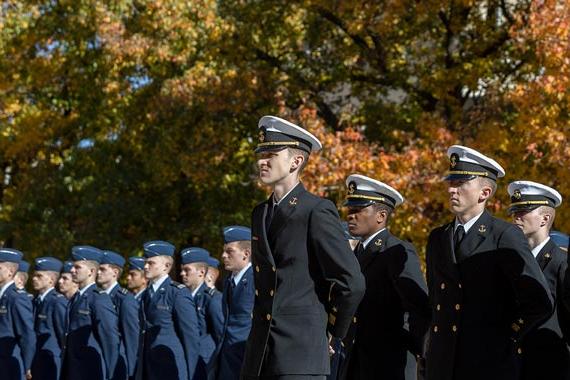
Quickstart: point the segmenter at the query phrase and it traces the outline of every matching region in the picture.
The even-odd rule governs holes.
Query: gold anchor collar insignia
[[[293,198],[289,200],[289,204],[290,206],[294,206],[297,205],[298,202],[298,198],[297,197],[293,197]]]
[[[482,224],[483,225],[480,225],[478,230],[480,234],[481,233],[485,233],[487,231],[487,227],[486,226]]]
[[[378,239],[373,243],[377,246],[381,246],[383,242],[382,239]]]

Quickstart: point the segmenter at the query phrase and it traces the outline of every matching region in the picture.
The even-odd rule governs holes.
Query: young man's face
[[[76,283],[74,282],[73,281],[71,273],[62,273],[58,281],[58,285],[59,291],[63,294],[68,294],[75,293],[78,287]]]
[[[250,253],[248,249],[245,249],[240,246],[240,242],[236,241],[237,242],[226,243],[224,246],[224,250],[221,258],[223,262],[225,269],[232,272],[237,272],[244,268],[249,262],[249,257]]]
[[[374,205],[370,205],[366,207],[349,207],[348,210],[347,222],[349,231],[352,236],[367,238],[379,229],[378,217],[378,213],[375,209]]]
[[[4,284],[8,282],[13,280],[15,273],[17,267],[12,263],[4,262],[0,262],[0,284]]]
[[[144,271],[139,270],[135,269],[130,269],[127,275],[127,286],[129,290],[140,289],[146,287],[147,280],[146,279],[144,275]]]
[[[50,288],[55,286],[54,280],[54,276],[50,272],[42,271],[35,271],[32,277],[32,286],[35,291],[41,292],[45,291]]]
[[[518,211],[512,214],[513,223],[519,227],[527,237],[532,235],[540,230],[546,223],[543,213],[540,212],[540,208],[537,208],[531,211]]]
[[[448,181],[448,189],[450,209],[454,214],[460,215],[470,211],[478,205],[480,201],[482,186],[478,178],[468,180],[462,180]]]
[[[97,284],[101,286],[111,285],[118,280],[118,270],[110,264],[100,264],[97,275]]]
[[[195,263],[186,264],[182,265],[181,270],[181,278],[183,283],[188,287],[194,288],[203,282],[205,274],[204,266]]]
[[[165,258],[161,256],[157,256],[151,257],[145,260],[144,270],[144,274],[146,279],[151,281],[159,278],[165,274],[168,274],[168,269],[167,263]]]
[[[207,286],[213,288],[215,287],[215,284],[219,276],[219,271],[216,267],[209,266],[208,269],[207,273],[205,277],[205,281]]]
[[[95,269],[87,263],[83,261],[75,261],[70,271],[73,281],[78,284],[82,283],[88,280],[92,275],[93,277],[92,271]]]
[[[293,172],[291,167],[293,159],[289,153],[288,149],[283,149],[279,151],[268,151],[257,154],[257,164],[259,171],[259,177],[262,182],[267,185],[271,185],[277,183],[287,177]]]

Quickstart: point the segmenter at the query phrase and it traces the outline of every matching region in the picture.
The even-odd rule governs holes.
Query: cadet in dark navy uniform
[[[61,355],[65,337],[66,323],[66,313],[68,300],[54,289],[63,265],[61,261],[52,257],[42,257],[35,260],[32,282],[33,287],[37,294],[34,300],[34,327],[37,339],[36,350],[32,366],[33,380],[59,380],[61,372]]]
[[[66,261],[63,265],[62,271],[60,275],[58,280],[57,285],[59,292],[65,296],[69,301],[73,297],[78,290],[78,286],[77,283],[73,282],[71,271],[73,267],[73,261]]]
[[[120,254],[112,251],[105,250],[98,269],[97,283],[101,289],[110,296],[118,316],[119,326],[119,331],[121,335],[121,350],[114,377],[116,379],[134,378],[138,352],[140,328],[139,317],[139,304],[128,290],[121,287],[118,283],[123,271],[125,260]]]
[[[120,350],[120,334],[118,328],[118,318],[113,304],[108,294],[97,288],[95,283],[99,264],[103,256],[102,250],[89,246],[74,246],[72,250],[72,258],[74,264],[71,270],[73,281],[78,284],[79,289],[70,302],[68,308],[68,322],[64,354],[62,378],[68,380],[108,380],[114,378]]]
[[[127,286],[132,293],[135,299],[140,303],[142,299],[142,295],[147,287],[147,281],[144,275],[144,266],[145,260],[141,257],[130,257],[128,263]]]
[[[340,378],[345,379],[365,379],[404,380],[408,358],[408,351],[417,356],[423,356],[424,339],[431,319],[431,313],[424,276],[421,270],[419,258],[413,245],[397,238],[390,233],[387,227],[395,207],[403,203],[404,199],[398,191],[380,181],[362,175],[352,174],[346,180],[348,191],[345,204],[348,208],[348,227],[351,235],[361,238],[361,243],[354,249],[366,281],[366,292],[359,306],[349,333],[343,345],[349,355],[344,363]],[[414,369],[416,365],[412,355],[410,364]]]
[[[427,380],[506,380],[519,378],[520,362],[520,341],[530,330],[550,316],[552,309],[552,300],[544,277],[520,229],[511,224],[495,218],[485,210],[486,203],[496,190],[496,179],[505,175],[503,168],[495,161],[472,149],[460,146],[451,146],[448,151],[450,158],[450,168],[447,177],[450,209],[455,216],[455,220],[432,231],[429,237],[426,254],[428,288],[433,317],[426,357]]]
[[[226,280],[223,291],[222,306],[224,317],[224,323],[222,340],[217,349],[219,353],[217,363],[217,380],[238,380],[245,352],[245,346],[251,328],[255,291],[251,258],[251,229],[243,226],[228,226],[223,229],[224,245],[222,256],[224,268],[231,273]]]
[[[298,178],[307,162],[310,152],[322,149],[319,140],[303,129],[285,120],[271,116],[260,118],[260,142],[256,150],[260,181],[272,188],[273,192],[269,199],[255,207],[252,214],[252,250],[256,292],[252,328],[247,343],[242,375],[247,379],[324,379],[330,370],[330,339],[344,337],[351,323],[353,315],[364,292],[364,279],[357,262],[345,239],[335,205],[306,191]]]
[[[2,380],[21,380],[32,377],[31,370],[33,357],[35,352],[36,338],[33,326],[33,313],[32,302],[24,290],[17,289],[14,282],[14,278],[23,255],[20,251],[8,248],[0,248],[0,372]]]
[[[190,290],[184,285],[172,281],[169,276],[173,265],[174,245],[164,241],[152,241],[144,244],[144,253],[146,260],[144,268],[145,276],[149,282],[148,286],[143,295],[141,310],[141,319],[143,327],[143,342],[142,357],[139,361],[142,372],[142,377],[136,376],[145,380],[160,380],[164,379],[181,380],[193,379],[198,361],[199,339],[196,310]]]
[[[223,328],[223,317],[221,304],[222,294],[214,288],[209,288],[204,281],[208,268],[208,264],[209,252],[202,248],[196,247],[191,247],[181,250],[181,275],[182,281],[190,290],[195,303],[198,320],[199,334],[199,352],[200,356],[194,379],[199,380],[206,380],[213,365],[215,351],[220,342]]]
[[[567,255],[555,245],[549,234],[555,219],[555,210],[562,202],[562,197],[556,190],[542,184],[530,181],[516,181],[509,184],[508,191],[511,198],[511,205],[508,211],[512,216],[514,224],[520,227],[527,239],[533,255],[537,261],[548,283],[550,291],[555,302],[555,310],[549,319],[537,328],[529,332],[522,342],[522,380],[566,380],[570,378],[570,354],[567,344],[570,340],[570,324],[569,314],[563,302],[563,288],[567,267]]]
[[[25,290],[29,279],[29,275],[30,263],[24,260],[22,260],[19,264],[17,273],[16,274],[14,278],[16,288]],[[33,295],[32,295],[28,293],[29,297],[33,298]]]

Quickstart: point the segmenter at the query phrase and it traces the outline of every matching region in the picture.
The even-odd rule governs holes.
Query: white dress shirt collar
[[[547,237],[546,239],[534,248],[531,251],[534,257],[536,258],[542,249],[548,242],[550,239],[550,237]]]

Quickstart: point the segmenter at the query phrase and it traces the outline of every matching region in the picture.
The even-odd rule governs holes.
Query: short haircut
[[[163,261],[169,268],[168,273],[171,271],[174,266],[174,260],[172,256],[170,256],[162,255]]]
[[[19,265],[18,263],[10,262],[3,262],[3,264],[13,271],[15,275],[19,267]]]
[[[246,249],[251,251],[251,241],[249,240],[244,240],[240,241],[237,241],[237,245],[240,249],[245,250],[247,250]]]
[[[539,210],[540,215],[544,215],[547,214],[551,215],[550,219],[549,219],[547,227],[549,232],[551,230],[555,219],[556,213],[556,212],[555,208],[548,206],[541,206],[540,205]]]
[[[118,274],[117,276],[119,279],[122,275],[123,271],[123,267],[117,266],[119,265],[110,264],[111,268],[116,269],[118,270]]]
[[[29,278],[29,274],[26,272],[18,272],[15,274],[23,279],[21,280],[25,283],[27,283]]]
[[[60,276],[60,273],[55,271],[45,271],[46,275],[52,279],[54,283],[55,284],[56,284]]]
[[[81,262],[85,263],[91,269],[99,270],[99,264],[100,266],[99,262],[92,260],[83,260],[79,262]]]
[[[487,186],[491,188],[491,194],[489,198],[495,195],[497,189],[497,185],[496,181],[486,177],[477,177],[481,186],[482,187]]]
[[[386,211],[386,224],[388,224],[391,219],[391,216],[393,212],[393,208],[383,203],[375,203],[371,206],[373,206],[375,212],[376,212]]]
[[[288,153],[290,158],[296,155],[302,155],[304,159],[303,162],[298,171],[299,174],[301,174],[307,165],[308,163],[309,157],[309,153],[303,150],[295,148],[286,148],[288,149]]]

